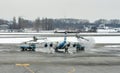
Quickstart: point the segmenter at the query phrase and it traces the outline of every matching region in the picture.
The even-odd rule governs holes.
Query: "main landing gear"
[[[60,51],[57,49],[60,49],[56,47],[55,50],[55,52],[60,53],[68,53],[68,47],[66,47],[65,46],[64,51]]]

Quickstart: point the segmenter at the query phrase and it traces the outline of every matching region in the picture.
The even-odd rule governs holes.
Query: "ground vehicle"
[[[28,44],[20,46],[21,51],[35,51],[36,47],[36,44],[32,43],[30,44]]]
[[[43,40],[47,38],[37,38],[34,36],[33,35],[33,39],[22,43],[24,44],[20,46],[21,51],[35,51],[36,47],[36,44],[40,43],[36,41],[39,40]]]
[[[78,43],[76,45],[76,52],[84,51],[85,49],[85,47]]]

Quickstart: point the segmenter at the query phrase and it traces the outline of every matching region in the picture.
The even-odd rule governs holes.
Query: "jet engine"
[[[52,47],[53,47],[53,43],[45,43],[44,46],[45,48]]]

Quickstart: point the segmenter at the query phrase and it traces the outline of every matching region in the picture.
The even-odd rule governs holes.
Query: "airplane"
[[[58,50],[60,50],[64,49],[64,52],[67,53],[69,52],[70,48],[74,49],[77,51],[75,52],[85,51],[85,49],[89,47],[90,48],[91,48],[94,42],[94,40],[90,38],[85,38],[81,36],[79,36],[76,34],[75,36],[71,36],[74,38],[68,38],[67,36],[67,32],[65,32],[64,39],[65,40],[60,39],[62,40],[58,40],[56,37],[56,40],[52,40],[48,39],[44,41],[46,42],[43,43],[45,43],[44,46],[46,48],[53,48],[55,52],[62,52]]]
[[[60,39],[60,42],[57,38],[57,40],[48,40],[50,39],[46,40],[44,40],[46,41],[41,43],[45,45],[43,46],[46,48],[53,48],[55,52],[63,52],[58,50],[60,49],[64,49],[65,53],[68,53],[68,47],[70,46],[68,42],[67,41],[67,33],[65,33],[64,38],[64,40],[62,42]]]
[[[76,37],[72,36],[73,38],[71,38],[71,40],[69,38],[67,39],[67,32],[65,32],[64,40],[63,41],[57,41],[57,46],[55,46],[53,47],[55,51],[55,52],[61,52],[57,50],[61,50],[62,49],[66,50],[63,52],[68,53],[68,50],[70,50],[70,47],[71,49],[75,49],[76,50],[76,52],[79,52],[79,51],[84,51],[86,47],[81,43],[80,39],[82,39],[88,42],[89,40],[80,36],[76,36]],[[51,42],[55,42],[55,41],[51,41]],[[47,42],[46,45],[47,45]],[[50,43],[53,44],[53,43]],[[77,37],[77,39],[76,38]],[[69,49],[68,49],[69,48]]]

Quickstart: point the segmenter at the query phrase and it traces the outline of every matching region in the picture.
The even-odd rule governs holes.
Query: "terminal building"
[[[99,33],[115,33],[119,31],[118,29],[110,27],[108,27],[103,24],[101,24],[97,29],[96,31]]]

